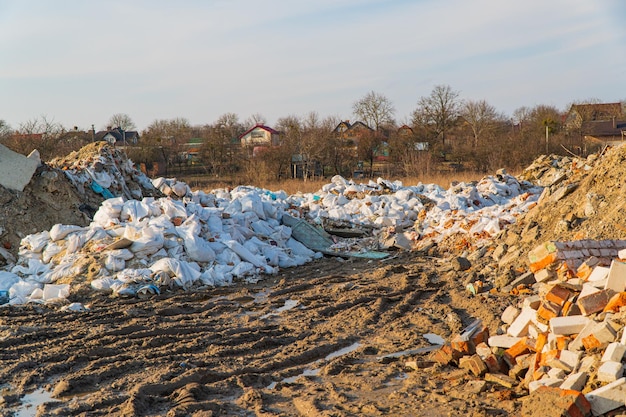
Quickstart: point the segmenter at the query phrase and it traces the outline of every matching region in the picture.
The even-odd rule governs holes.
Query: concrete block
[[[608,303],[611,298],[615,293],[612,289],[604,289],[585,296],[578,298],[577,304],[583,314],[587,316],[592,314],[603,310]]]
[[[605,382],[612,382],[622,377],[623,373],[623,366],[621,362],[609,361],[601,364],[597,372],[597,377],[598,381]]]
[[[25,156],[11,150],[3,145],[0,145],[0,185],[12,190],[23,191],[25,187],[30,181],[36,170],[39,164],[36,159],[31,159]]]
[[[621,362],[626,352],[626,345],[618,342],[614,342],[609,344],[605,350],[601,360],[601,362],[606,362],[610,361]]]
[[[569,390],[582,391],[586,383],[589,375],[585,372],[578,372],[570,375],[566,378],[560,386],[561,389]]]
[[[507,330],[508,334],[514,337],[522,337],[528,335],[528,328],[529,324],[536,320],[536,311],[530,308],[522,308],[521,312],[511,324]]]
[[[501,320],[505,323],[510,325],[520,313],[520,310],[515,307],[511,305],[509,305],[504,311],[501,316]]]
[[[601,281],[607,278],[610,268],[602,266],[596,266],[590,275],[587,280],[588,282]]]
[[[505,335],[495,335],[488,338],[488,345],[492,347],[498,347],[508,349],[516,343],[522,338]]]
[[[599,416],[617,408],[624,406],[626,402],[626,378],[623,377],[606,385],[588,393],[585,396],[591,405],[591,409],[593,416]]]
[[[618,258],[622,260],[626,260],[626,249],[622,249],[618,251]]]
[[[616,292],[622,292],[626,291],[626,262],[616,261],[618,260],[613,260],[611,264],[607,279],[607,281],[605,285],[605,289],[611,289]]]
[[[549,323],[550,327],[550,332],[555,335],[569,335],[579,333],[585,328],[591,320],[587,317],[580,315],[579,316],[557,317],[550,319]]]

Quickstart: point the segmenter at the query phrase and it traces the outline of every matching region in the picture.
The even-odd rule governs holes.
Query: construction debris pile
[[[508,388],[520,387],[532,393],[542,387],[556,387],[562,390],[573,390],[584,394],[584,402],[574,394],[573,401],[583,405],[577,415],[588,415],[589,411],[597,416],[626,405],[626,379],[624,375],[624,355],[626,351],[626,264],[626,240],[583,240],[567,242],[546,242],[529,253],[529,272],[520,277],[510,290],[521,295],[516,305],[509,305],[502,314],[502,326],[497,334],[490,336],[487,328],[478,324],[458,335],[433,355],[433,359],[442,364],[454,363],[476,376]]]

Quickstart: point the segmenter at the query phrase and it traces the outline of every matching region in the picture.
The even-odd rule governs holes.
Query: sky
[[[464,100],[485,100],[507,116],[522,106],[549,105],[565,110],[570,103],[594,98],[607,102],[626,101],[626,0],[313,0],[118,0],[96,1],[74,0],[0,0],[0,117],[14,129],[41,116],[67,127],[104,129],[113,114],[128,114],[141,132],[157,119],[186,118],[193,125],[213,123],[224,113],[235,113],[242,122],[260,113],[270,126],[283,116],[304,116],[314,111],[321,117],[333,116],[353,120],[353,104],[371,91],[386,97],[393,105],[398,123],[409,122],[420,98],[429,96],[435,85],[448,85]]]

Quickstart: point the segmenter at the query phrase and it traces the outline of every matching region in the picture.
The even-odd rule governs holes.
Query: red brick
[[[474,376],[481,376],[487,371],[487,367],[481,358],[477,355],[470,356],[465,356],[459,359],[459,365],[460,368],[469,370]]]
[[[600,291],[593,293],[578,299],[577,303],[583,315],[589,315],[603,310],[606,306],[614,293],[614,291],[610,289],[605,289]]]
[[[555,317],[558,317],[561,311],[561,306],[551,301],[547,300],[543,300],[540,305],[539,309],[537,311],[537,315],[539,319],[545,323],[549,322],[549,320]]]
[[[530,350],[528,343],[528,337],[523,337],[517,342],[512,346],[504,351],[503,358],[506,363],[511,367],[512,367],[516,364],[515,359],[518,356],[529,352]]]
[[[557,284],[553,286],[550,290],[545,296],[545,300],[550,301],[556,304],[561,307],[562,307],[572,294],[570,290]]]
[[[450,345],[446,344],[436,351],[431,354],[431,359],[443,365],[447,365],[453,362],[456,363],[461,356],[461,353],[452,348]]]
[[[474,347],[480,344],[481,343],[487,343],[489,336],[489,330],[487,326],[485,326],[479,330],[475,333],[472,336],[470,340],[472,343]]]

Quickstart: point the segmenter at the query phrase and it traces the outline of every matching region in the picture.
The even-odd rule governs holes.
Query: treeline
[[[344,119],[336,116],[322,118],[314,111],[303,116],[289,115],[278,119],[271,127],[280,132],[280,145],[265,148],[260,153],[241,146],[238,138],[252,126],[267,123],[262,115],[256,114],[241,122],[235,113],[225,113],[212,123],[194,126],[185,118],[156,120],[140,133],[139,142],[125,148],[129,157],[150,171],[160,166],[161,174],[170,175],[193,171],[218,177],[237,175],[243,181],[273,180],[295,176],[294,165],[298,165],[301,177],[340,175],[349,176],[359,170],[365,175],[382,175],[390,178],[398,176],[417,176],[452,170],[468,170],[487,173],[503,168],[517,170],[526,166],[541,153],[563,153],[585,154],[595,149],[585,149],[580,131],[565,129],[566,112],[549,105],[537,105],[531,108],[521,106],[509,116],[500,112],[485,100],[462,100],[458,92],[446,85],[434,86],[430,94],[419,99],[410,119],[400,122],[395,119],[395,109],[392,102],[382,94],[371,91],[352,105],[353,122],[360,121],[370,127],[350,139],[334,130]],[[93,140],[95,133],[66,128],[42,116],[22,124],[15,130],[0,119],[0,142],[24,155],[37,148],[44,160],[67,154]],[[129,115],[117,114],[110,118],[108,126],[118,126],[127,131],[136,128]],[[600,102],[592,99],[577,102],[576,104]]]

